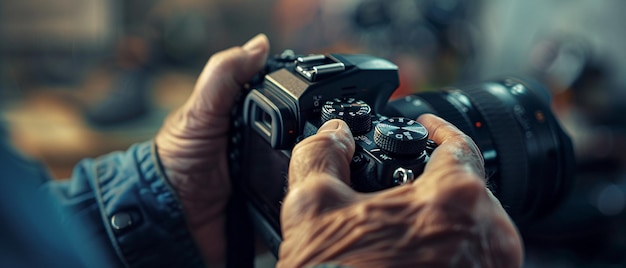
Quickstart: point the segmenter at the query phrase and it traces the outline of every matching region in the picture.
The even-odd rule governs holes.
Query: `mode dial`
[[[427,129],[417,121],[401,117],[394,117],[382,120],[376,125],[374,133],[374,140],[377,146],[383,150],[393,154],[409,156],[415,155],[416,156],[421,155],[425,148],[426,148],[428,133]]]
[[[342,99],[336,98],[326,102],[322,108],[322,123],[332,119],[341,119],[347,123],[354,135],[362,134],[368,132],[371,128],[372,123],[371,116],[371,107],[363,101],[352,98]]]

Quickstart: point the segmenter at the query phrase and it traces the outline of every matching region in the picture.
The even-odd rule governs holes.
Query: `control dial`
[[[332,119],[341,119],[347,123],[354,135],[362,134],[368,132],[371,128],[372,123],[371,114],[372,111],[370,106],[363,101],[352,98],[342,99],[336,98],[326,102],[322,108],[322,123]]]
[[[377,146],[383,150],[395,155],[416,156],[421,155],[425,148],[426,148],[428,133],[427,129],[417,121],[401,117],[394,117],[392,118],[387,118],[382,120],[376,125],[374,133],[374,140]]]

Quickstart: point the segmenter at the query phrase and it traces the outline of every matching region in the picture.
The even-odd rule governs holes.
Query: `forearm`
[[[87,229],[87,234],[82,242],[91,251],[102,251],[119,259],[122,265],[132,267],[149,267],[160,266],[185,267],[203,266],[202,260],[195,244],[189,232],[182,208],[175,193],[160,172],[154,148],[150,141],[132,146],[127,152],[115,152],[93,160],[84,160],[77,165],[70,180],[63,182],[51,182],[46,186],[58,201],[62,212],[66,214],[65,219],[68,226]]]

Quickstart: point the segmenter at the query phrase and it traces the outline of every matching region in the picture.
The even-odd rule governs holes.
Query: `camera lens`
[[[507,77],[502,79],[461,87],[452,87],[433,92],[418,93],[390,102],[384,115],[416,118],[423,113],[433,113],[448,121],[472,138],[479,147],[483,155],[487,172],[487,184],[515,222],[522,227],[544,216],[554,210],[567,193],[571,185],[574,165],[572,142],[560,126],[556,118],[550,109],[550,97],[548,91],[541,85],[529,79]]]

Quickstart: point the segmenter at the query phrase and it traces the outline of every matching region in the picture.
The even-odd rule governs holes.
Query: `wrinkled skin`
[[[413,184],[372,194],[358,194],[347,186],[349,175],[349,162],[354,150],[354,142],[346,125],[338,120],[331,121],[314,136],[303,141],[295,148],[290,167],[290,191],[283,206],[282,217],[284,240],[280,252],[279,267],[300,267],[325,262],[331,262],[361,267],[427,266],[464,267],[519,267],[522,258],[521,243],[516,230],[498,202],[484,187],[482,163],[479,152],[473,142],[451,125],[433,116],[425,116],[419,119],[429,130],[432,138],[440,145],[433,155],[421,177]],[[243,86],[264,64],[269,48],[268,40],[263,34],[245,44],[216,54],[210,59],[198,80],[192,95],[184,105],[168,117],[155,139],[157,150],[167,177],[181,201],[192,234],[210,267],[224,262],[225,254],[225,208],[230,192],[227,153],[229,114],[235,97]]]
[[[231,190],[229,179],[227,156],[228,133],[231,107],[237,95],[243,87],[265,64],[269,48],[269,43],[265,35],[259,35],[241,47],[236,47],[217,53],[211,57],[197,81],[193,93],[184,105],[169,116],[155,138],[158,154],[168,179],[180,198],[191,232],[207,263],[211,266],[223,263],[225,256],[225,209]]]
[[[485,187],[484,178],[483,160],[477,147],[472,140],[450,124],[433,115],[423,115],[418,119],[430,132],[429,138],[439,144],[421,175],[414,183],[371,194],[356,193],[349,186],[349,165],[355,146],[349,128],[340,120],[329,121],[313,136],[299,143],[293,151],[289,172],[290,190],[283,204],[281,217],[284,240],[281,246],[278,267],[302,267],[327,262],[357,267],[520,267],[522,260],[522,243],[516,229],[498,201]]]

